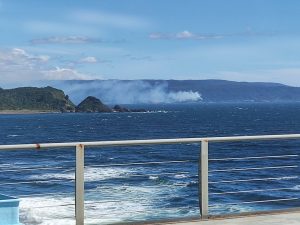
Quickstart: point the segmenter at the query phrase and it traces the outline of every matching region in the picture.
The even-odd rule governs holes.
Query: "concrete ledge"
[[[168,224],[179,225],[200,225],[198,224],[205,225],[299,225],[300,223],[300,212],[292,212],[288,213],[277,214],[259,215],[254,215],[246,217],[231,218],[225,219],[215,219],[203,221],[197,220],[199,221],[182,222],[174,223],[170,223]],[[162,224],[160,223],[155,223],[158,224]]]

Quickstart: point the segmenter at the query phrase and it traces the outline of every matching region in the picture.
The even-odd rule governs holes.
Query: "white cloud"
[[[102,40],[97,38],[92,38],[85,36],[54,36],[52,37],[36,39],[31,40],[31,43],[34,44],[82,44],[91,43],[102,42]]]
[[[45,62],[49,61],[50,57],[46,55],[43,55],[39,56],[39,59],[44,62]]]
[[[28,57],[29,56],[26,52],[25,50],[17,48],[13,48],[15,49],[12,49],[11,54],[17,56],[23,56]]]
[[[184,32],[180,32],[175,35],[176,38],[181,39],[188,39],[196,37],[194,36],[196,35],[188,31],[182,31]]]
[[[150,22],[141,17],[126,14],[107,12],[103,11],[89,10],[76,10],[67,12],[64,17],[58,22],[51,20],[44,19],[40,20],[25,20],[20,27],[24,32],[40,36],[41,34],[49,36],[49,37],[33,40],[33,43],[37,44],[52,43],[72,43],[77,42],[77,40],[73,40],[72,36],[76,37],[77,36],[89,36],[98,37],[107,36],[107,35],[111,29],[138,30],[145,29],[150,27],[153,25]],[[92,40],[88,40],[87,42],[102,41],[102,40],[92,38]],[[52,37],[49,35],[54,35],[54,34],[58,37]],[[115,40],[118,42],[122,42],[124,40]],[[80,42],[82,41],[86,43],[86,40],[79,40]],[[109,42],[114,42],[114,40],[109,40]]]
[[[76,36],[80,34],[81,35],[90,35],[94,36],[96,35],[100,35],[101,31],[101,30],[95,28],[95,26],[88,26],[83,24],[79,24],[75,22],[71,21],[66,21],[56,22],[44,20],[33,20],[29,21],[24,21],[24,22],[21,28],[25,32],[29,32],[30,34],[41,35],[41,34],[46,35],[52,35],[54,34],[63,36],[67,34],[67,35]]]
[[[165,39],[190,40],[196,40],[215,39],[219,39],[224,38],[224,35],[212,34],[197,34],[186,30],[181,32],[175,33],[150,33],[149,36],[150,39]]]
[[[14,48],[10,50],[2,51],[0,49],[0,65],[2,70],[8,67],[12,68],[18,66],[26,66],[31,68],[35,66],[36,64],[40,64],[47,63],[50,58],[49,56],[45,55],[33,55],[28,53],[23,49],[18,48]]]
[[[71,12],[70,18],[80,23],[99,25],[110,27],[129,29],[137,29],[144,28],[149,26],[149,22],[146,21],[142,18],[124,14],[120,14],[101,11],[93,11],[79,10],[72,13]]]
[[[84,58],[83,58],[78,61],[81,63],[97,63],[98,61],[95,57],[89,56]]]
[[[64,68],[49,69],[51,65],[49,61],[50,57],[46,55],[37,55],[29,54],[26,50],[19,48],[14,48],[10,50],[0,50],[0,81],[2,85],[6,83],[18,83],[22,84],[23,81],[46,80],[56,80],[85,79],[94,79],[89,75],[81,73],[74,69]],[[92,62],[96,59],[92,57],[88,57],[84,60]]]
[[[43,70],[44,79],[51,80],[85,80],[94,79],[90,76],[85,74],[80,73],[77,71],[73,69],[65,68],[60,68],[58,67],[52,70],[44,71]]]
[[[149,36],[150,39],[162,39],[163,35],[164,34],[158,33],[150,33]]]
[[[274,33],[261,32],[257,32],[247,29],[247,31],[243,32],[230,33],[226,34],[216,34],[218,33],[208,34],[194,33],[190,31],[186,30],[176,33],[164,33],[158,32],[154,33],[150,33],[149,36],[150,39],[160,39],[181,40],[204,40],[217,39],[221,39],[231,37],[244,37],[265,36],[274,36]]]

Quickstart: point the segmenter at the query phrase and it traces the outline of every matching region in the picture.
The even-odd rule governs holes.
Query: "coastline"
[[[54,111],[40,110],[0,110],[0,115],[14,115],[31,114],[37,114],[54,113],[62,113],[58,111]]]

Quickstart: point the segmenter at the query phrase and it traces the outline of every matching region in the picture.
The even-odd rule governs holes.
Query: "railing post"
[[[84,145],[77,145],[76,148],[76,171],[75,178],[76,182],[75,187],[76,191],[75,200],[75,209],[76,225],[84,225]]]
[[[199,162],[199,204],[201,216],[202,219],[207,219],[208,217],[208,142],[207,140],[203,140],[201,143],[200,157]]]

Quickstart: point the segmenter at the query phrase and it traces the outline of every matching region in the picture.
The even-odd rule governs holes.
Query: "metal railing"
[[[152,145],[175,144],[201,143],[198,166],[199,192],[199,205],[201,218],[206,220],[209,216],[209,190],[208,188],[210,183],[219,183],[242,182],[265,180],[276,180],[276,177],[272,177],[260,179],[241,179],[229,181],[224,180],[216,182],[209,182],[209,160],[208,154],[209,150],[209,143],[224,142],[254,141],[277,140],[283,140],[300,139],[300,134],[289,134],[287,135],[273,135],[251,136],[214,137],[196,138],[159,139],[143,140],[106,141],[86,142],[55,143],[33,144],[4,145],[0,145],[0,150],[11,150],[42,149],[49,148],[53,149],[60,148],[76,148],[75,188],[75,211],[76,225],[84,225],[84,182],[85,184],[84,177],[84,153],[86,147],[101,147],[124,146]],[[296,165],[287,165],[278,167],[274,166],[266,167],[237,168],[212,170],[211,172],[218,172],[252,170],[263,170],[281,168],[292,168],[299,167]],[[211,161],[217,161],[247,159],[258,159],[263,157],[257,156],[251,156],[251,157],[211,159]],[[260,192],[266,190],[261,190],[257,190],[224,192],[220,193],[210,193],[214,195],[231,194],[253,192]],[[289,198],[291,199],[282,198],[282,199],[255,201],[251,201],[241,202],[244,204],[259,202],[282,201],[286,201],[295,199],[297,198]],[[286,158],[299,155],[282,155],[280,156],[264,156],[264,158],[274,159],[279,157]],[[289,188],[266,189],[272,191],[286,190]],[[287,179],[293,177],[285,177]]]

